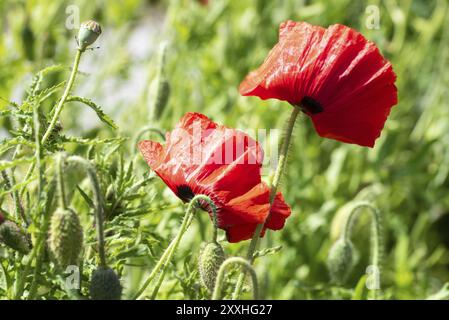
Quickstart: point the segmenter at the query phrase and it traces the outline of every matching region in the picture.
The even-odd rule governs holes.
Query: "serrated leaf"
[[[77,137],[75,137],[61,136],[61,141],[64,143],[76,143],[86,145],[99,145],[113,143],[117,143],[119,144],[127,140],[127,138],[121,138],[123,137],[117,138],[96,139],[88,139]]]
[[[109,126],[114,129],[115,129],[119,128],[117,126],[111,118],[102,110],[100,106],[96,105],[94,102],[89,99],[81,97],[75,96],[69,96],[66,101],[69,102],[80,102],[88,106],[93,110],[95,111],[100,120]]]
[[[38,91],[43,80],[46,75],[53,72],[62,70],[64,67],[61,65],[52,65],[42,69],[35,74],[27,92],[28,94],[27,101],[31,99],[35,96],[37,91]]]
[[[19,137],[9,139],[5,139],[1,141],[0,146],[0,154],[2,154],[9,150],[10,149],[18,145],[24,145],[29,147],[34,148],[34,143],[27,140],[22,137],[19,136]]]
[[[35,158],[33,157],[29,158],[22,158],[11,161],[6,161],[0,160],[0,171],[5,170],[10,168],[15,167],[22,164],[31,163],[35,161]]]
[[[265,256],[274,254],[278,252],[282,249],[282,247],[281,245],[279,246],[268,248],[261,250],[256,251],[253,255],[253,259],[254,259]]]

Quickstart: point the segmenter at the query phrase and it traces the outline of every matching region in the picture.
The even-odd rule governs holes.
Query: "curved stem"
[[[264,223],[257,225],[256,229],[250,243],[247,255],[247,259],[251,264],[254,259],[254,253],[257,247],[257,244],[266,221],[269,221],[271,214],[271,207],[275,199],[278,188],[283,174],[285,170],[287,159],[288,152],[293,131],[296,120],[299,113],[301,109],[297,106],[293,106],[292,112],[285,128],[284,139],[281,147],[278,164],[272,181],[270,185],[270,211]],[[234,300],[238,299],[239,296],[242,289],[245,276],[245,273],[241,273],[237,281],[236,287],[234,291],[232,299]]]
[[[371,236],[370,240],[371,252],[371,264],[374,268],[374,272],[377,272],[376,277],[376,281],[378,281],[379,287],[372,290],[372,298],[377,300],[377,290],[380,289],[380,265],[382,257],[382,231],[381,216],[379,210],[375,206],[370,203],[365,201],[362,201],[355,204],[348,217],[346,221],[345,226],[343,230],[342,237],[345,241],[350,241],[352,228],[355,220],[357,216],[360,212],[360,209],[364,208],[369,209],[371,220]]]
[[[204,195],[196,195],[189,203],[183,221],[179,230],[175,238],[174,238],[161,257],[142,286],[133,297],[132,300],[140,299],[142,295],[155,277],[159,272],[162,268],[162,270],[159,281],[154,290],[152,294],[152,298],[155,297],[161,284],[166,271],[167,267],[171,260],[179,244],[182,237],[191,223],[194,217],[195,210],[200,201],[204,201],[211,205],[215,206],[210,198]]]
[[[97,234],[98,248],[99,253],[100,263],[102,267],[107,267],[107,264],[105,251],[104,228],[104,221],[103,200],[100,186],[94,165],[90,161],[78,156],[71,156],[66,160],[70,162],[74,162],[79,164],[85,169],[88,176],[90,180],[94,195],[95,201],[95,218]]]
[[[251,277],[253,288],[253,296],[254,300],[258,300],[258,284],[257,277],[256,273],[251,264],[247,260],[240,257],[232,257],[223,262],[219,269],[212,298],[212,300],[217,300],[221,299],[222,289],[226,270],[230,265],[235,264],[239,265],[245,269],[245,271],[249,273]]]
[[[213,227],[212,240],[212,241],[216,243],[218,240],[218,218],[217,209],[213,201],[209,198],[207,198],[207,201],[210,208],[212,212]]]
[[[65,89],[61,98],[56,108],[50,123],[41,141],[42,146],[47,141],[53,130],[59,117],[67,98],[74,83],[76,76],[81,56],[83,50],[78,49],[75,58],[71,73]]]
[[[165,140],[165,136],[162,130],[152,126],[145,126],[147,127],[143,127],[137,134],[134,140],[134,143],[132,147],[134,151],[135,150],[137,149],[135,147],[143,135],[148,132],[152,132],[157,134],[161,137],[163,141]]]

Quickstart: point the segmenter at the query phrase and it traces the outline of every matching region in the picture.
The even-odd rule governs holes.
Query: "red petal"
[[[273,230],[279,230],[283,228],[286,220],[291,214],[291,210],[289,206],[285,201],[281,193],[279,191],[276,196],[273,204],[271,208],[271,215],[269,219],[266,223],[266,228]]]
[[[279,230],[283,228],[286,220],[291,215],[291,209],[285,202],[281,192],[277,193],[275,200],[271,209],[271,214],[269,220],[265,221],[268,214],[269,203],[268,205],[269,189],[265,183],[261,183],[241,198],[233,200],[227,207],[229,212],[233,213],[232,220],[224,213],[220,214],[227,219],[222,222],[230,222],[230,227],[225,223],[220,226],[225,229],[227,234],[227,238],[229,242],[237,242],[252,238],[257,224],[266,223],[261,236],[263,236],[267,228],[273,230]],[[247,215],[243,215],[246,211]],[[239,205],[232,205],[236,203]],[[250,220],[247,218],[253,218]]]

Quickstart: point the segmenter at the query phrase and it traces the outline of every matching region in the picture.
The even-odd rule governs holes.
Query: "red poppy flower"
[[[218,125],[202,114],[194,113],[187,113],[172,132],[166,134],[166,142],[165,146],[153,141],[146,140],[139,143],[139,148],[148,164],[180,199],[187,202],[196,195],[203,194],[211,198],[217,207],[218,227],[225,230],[229,242],[237,242],[251,238],[257,225],[263,223],[269,214],[269,188],[261,179],[260,171],[263,159],[263,151],[257,142],[241,131]],[[285,203],[281,193],[278,193],[271,209],[270,219],[266,222],[265,227],[274,230],[282,229],[286,219],[291,213],[289,206]],[[205,206],[203,210],[210,211]]]
[[[344,142],[372,147],[379,136],[392,107],[397,103],[397,90],[394,84],[396,77],[389,62],[383,58],[375,44],[369,41],[356,31],[343,25],[335,24],[326,29],[303,22],[288,21],[280,25],[279,40],[259,69],[250,73],[240,85],[240,93],[245,96],[258,96],[263,99],[273,98],[287,101],[293,105],[299,105],[306,114],[310,116],[319,135]]]

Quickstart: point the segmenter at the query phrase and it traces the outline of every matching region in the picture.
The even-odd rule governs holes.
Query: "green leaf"
[[[1,141],[0,146],[0,154],[2,154],[4,153],[15,146],[20,145],[24,145],[29,147],[34,148],[34,143],[31,142],[19,136],[19,137],[14,138],[10,139],[5,139]]]
[[[352,300],[362,300],[366,292],[366,281],[367,275],[363,275],[359,280],[354,291],[352,298]]]
[[[66,101],[69,102],[80,102],[88,106],[95,111],[100,120],[109,126],[114,129],[118,128],[116,124],[114,122],[109,116],[105,114],[103,110],[91,100],[86,98],[75,96],[69,96]]]
[[[94,203],[86,193],[78,186],[77,185],[77,189],[81,195],[87,203],[88,204],[90,208],[94,208],[95,207]]]
[[[254,259],[265,256],[274,254],[278,252],[282,249],[282,247],[281,245],[279,246],[268,248],[261,250],[256,251],[253,255],[253,259]]]
[[[77,137],[73,137],[61,135],[61,141],[64,143],[76,143],[86,145],[94,145],[110,144],[115,143],[120,144],[128,139],[126,138],[121,138],[123,137],[117,138],[96,139],[88,139]]]
[[[5,161],[1,160],[0,163],[0,171],[3,170],[18,166],[19,165],[27,163],[31,163],[35,161],[35,158],[33,157],[29,158],[23,158],[17,159],[13,161]]]

